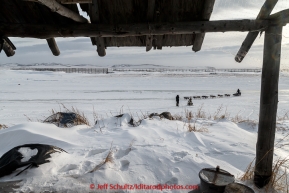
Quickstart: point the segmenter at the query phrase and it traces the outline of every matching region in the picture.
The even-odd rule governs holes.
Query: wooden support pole
[[[237,54],[235,57],[235,61],[241,63],[244,58],[248,52],[255,40],[259,33],[259,31],[255,31],[257,32],[249,32],[246,37],[242,44],[242,45]],[[268,18],[273,9],[278,1],[279,0],[266,0],[261,9],[256,19],[256,20]]]
[[[147,18],[148,22],[152,22],[154,17],[155,4],[155,0],[148,0]],[[150,51],[152,49],[153,35],[146,35],[146,52]]]
[[[278,100],[278,87],[280,64],[281,49],[282,31],[282,26],[272,26],[267,28],[265,32],[264,50],[263,57],[263,63],[261,85],[260,107],[259,118],[258,136],[256,148],[256,159],[254,175],[254,182],[256,186],[261,188],[265,186],[269,181],[272,174],[273,154],[274,148],[274,144],[276,125],[276,120]]]
[[[53,12],[57,12],[59,14],[63,16],[71,19],[77,22],[86,23],[88,22],[87,19],[86,19],[77,13],[74,12],[62,5],[54,0],[37,0],[37,2],[39,2],[51,9]]]
[[[8,37],[4,37],[0,38],[0,53],[2,50],[3,49],[7,57],[10,57],[14,55],[15,53],[16,48],[13,43],[12,43]]]
[[[215,0],[205,0],[204,3],[204,11],[202,15],[202,20],[207,21],[209,20],[213,11],[213,7],[214,7]],[[205,34],[206,33],[199,33],[195,35],[195,38],[194,43],[192,49],[192,50],[196,52],[200,51],[204,40]]]
[[[3,49],[7,57],[10,57],[14,55],[15,53],[15,52],[12,46],[10,45],[9,44],[5,39],[3,42]]]
[[[60,54],[59,48],[58,47],[54,38],[48,38],[50,39],[46,39],[50,49],[54,56],[59,56]]]
[[[146,52],[150,51],[152,48],[153,36],[149,35],[146,35]]]
[[[218,32],[241,31],[254,31],[266,29],[271,23],[271,21],[265,20],[221,20],[217,21],[203,21],[181,22],[170,23],[166,22],[162,23],[156,23],[124,24],[113,25],[105,24],[72,24],[52,25],[44,24],[46,25],[34,24],[20,24],[0,23],[0,34],[11,37],[23,37],[42,38],[47,39],[53,37],[125,37],[132,36],[155,35],[164,35],[189,34],[209,32]]]
[[[91,40],[92,44],[97,46],[97,51],[99,56],[102,57],[106,55],[105,44],[104,38],[102,37],[91,37]],[[90,12],[91,22],[95,24],[98,23],[99,23],[99,9],[97,0],[92,0],[92,4],[90,6]]]

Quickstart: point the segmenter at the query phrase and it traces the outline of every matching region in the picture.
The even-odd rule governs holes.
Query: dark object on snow
[[[232,183],[228,185],[227,185],[225,189],[225,192],[223,193],[254,193],[254,192],[251,188],[239,183]]]
[[[152,118],[154,116],[159,116],[159,114],[157,113],[151,113],[149,116],[149,118]]]
[[[173,120],[173,118],[170,112],[164,112],[159,115],[162,119],[162,117],[168,119],[169,120]]]
[[[42,144],[27,144],[15,147],[4,154],[0,159],[0,177],[11,174],[11,173],[17,169],[26,166],[28,166],[16,175],[17,176],[18,175],[27,169],[31,167],[37,167],[42,164],[49,162],[48,158],[51,158],[50,154],[57,152],[66,152],[66,151],[62,149],[55,146],[48,145]],[[32,150],[37,149],[37,154],[33,156],[26,161],[20,161],[24,158],[23,156],[19,151],[20,148],[29,148]]]
[[[201,182],[200,184],[200,188],[201,192],[216,193],[223,193],[227,185],[234,182],[235,180],[234,175],[231,174],[226,171],[219,168],[219,166],[215,167],[217,168],[206,168],[202,169],[199,173],[199,177]]]
[[[187,104],[189,106],[193,106],[192,99],[191,97],[190,97]]]
[[[179,106],[179,95],[177,95],[176,98],[176,106]]]
[[[232,95],[237,96],[241,96],[241,93],[239,89],[238,89],[236,93]]]
[[[54,124],[59,127],[72,127],[77,125],[86,124],[87,124],[85,118],[78,114],[71,112],[58,112],[54,114],[53,114],[43,121],[45,123],[50,123]]]
[[[125,114],[121,114],[116,116],[115,117],[119,118],[123,116]]]
[[[187,100],[191,97],[184,97],[185,100]]]

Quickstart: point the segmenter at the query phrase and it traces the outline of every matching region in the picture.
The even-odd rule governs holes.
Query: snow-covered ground
[[[147,185],[166,184],[195,185],[200,182],[198,174],[202,168],[219,166],[238,177],[242,175],[249,163],[254,159],[257,136],[257,126],[259,110],[260,86],[260,73],[219,73],[215,74],[186,72],[166,72],[142,73],[132,72],[105,74],[68,74],[60,72],[14,71],[3,67],[0,71],[0,124],[6,124],[9,128],[0,130],[0,156],[15,146],[31,143],[38,143],[54,145],[64,149],[69,153],[54,153],[50,162],[33,169],[28,170],[16,177],[14,173],[0,179],[0,181],[23,179],[21,188],[23,192],[53,190],[60,192],[97,192],[98,184],[143,184]],[[54,125],[39,123],[51,114],[51,110],[59,111],[63,110],[62,104],[69,108],[74,107],[85,113],[92,126],[78,126],[71,128],[59,128]],[[191,123],[206,132],[188,132],[186,121],[161,119],[157,117],[144,119],[138,127],[132,127],[128,123],[132,115],[137,120],[150,113],[160,113],[168,111],[175,115],[185,116],[185,111],[192,111],[194,115],[201,107],[207,118],[193,118]],[[281,74],[279,84],[279,102],[278,117],[283,117],[289,110],[289,75]],[[183,97],[187,96],[229,94],[234,94],[239,87],[242,93],[242,97],[235,97],[193,100],[194,106],[188,107]],[[280,141],[288,132],[289,120],[279,121],[276,142]],[[111,148],[113,163],[105,164],[93,173],[88,173],[108,155]],[[276,158],[288,156],[289,149],[285,146],[274,151]],[[176,94],[180,95],[180,107],[175,107],[175,98]],[[163,192],[187,192],[190,190],[163,190]],[[98,121],[95,126],[93,112],[97,114]],[[124,113],[124,117],[118,118],[113,116]],[[287,138],[277,146],[286,144]],[[34,154],[25,150],[28,157]],[[95,184],[96,188],[91,189],[91,184]],[[131,190],[123,190],[123,192],[134,192]],[[225,115],[225,119],[220,119],[221,115]],[[220,114],[217,110],[222,107]]]

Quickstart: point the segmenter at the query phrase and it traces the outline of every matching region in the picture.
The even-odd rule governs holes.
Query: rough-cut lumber
[[[153,21],[155,6],[155,0],[148,0],[147,18],[148,22],[152,22]],[[152,49],[152,45],[153,37],[152,35],[147,35],[146,38],[146,52],[150,51]]]
[[[88,22],[87,19],[86,19],[77,13],[74,12],[62,5],[54,0],[37,0],[37,2],[41,3],[49,8],[54,12],[56,12],[61,15],[65,17],[69,18],[77,22],[86,23]]]
[[[273,154],[274,148],[274,144],[276,125],[276,120],[278,100],[278,87],[280,64],[281,47],[282,33],[282,26],[273,26],[266,29],[265,34],[264,46],[263,61],[262,75],[261,82],[261,87],[260,106],[259,119],[258,136],[256,148],[256,158],[254,175],[254,181],[256,186],[261,188],[265,186],[269,181],[272,174]]]
[[[0,34],[11,37],[23,37],[42,38],[47,39],[53,37],[125,37],[132,36],[155,35],[160,35],[189,34],[211,32],[242,31],[254,31],[263,30],[271,24],[271,22],[267,20],[220,20],[218,21],[201,21],[186,22],[164,23],[152,23],[130,24],[108,25],[110,24],[78,24],[48,25],[24,24],[14,24],[0,23]]]
[[[50,49],[54,56],[59,56],[60,54],[59,48],[58,47],[54,38],[48,38],[50,39],[46,39]]]
[[[255,31],[257,32],[249,32],[246,37],[242,44],[242,45],[237,54],[235,57],[235,61],[241,63],[244,58],[248,52],[252,45],[259,33],[259,31]],[[279,0],[266,0],[261,9],[256,19],[258,20],[260,19],[264,19],[268,18],[273,9],[278,1]]]
[[[106,55],[105,44],[104,38],[102,37],[91,37],[92,44],[97,46],[97,49],[98,55],[102,57]],[[90,11],[91,22],[95,24],[99,23],[99,9],[97,0],[92,0],[92,4],[90,6]]]
[[[210,19],[213,9],[215,1],[216,0],[205,0],[204,5],[204,11],[202,15],[202,20],[207,21]],[[204,40],[205,34],[206,33],[198,33],[200,34],[196,34],[193,47],[192,46],[192,50],[196,52],[201,50],[202,45]]]

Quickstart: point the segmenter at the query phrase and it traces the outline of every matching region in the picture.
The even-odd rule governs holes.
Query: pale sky
[[[26,38],[10,38],[17,48],[15,56],[7,58],[3,50],[0,54],[0,64],[11,63],[29,64],[34,63],[55,63],[70,64],[74,65],[79,64],[86,64],[108,66],[122,64],[147,64],[162,65],[179,67],[196,67],[209,66],[217,68],[253,68],[262,66],[264,35],[257,38],[248,54],[242,63],[235,62],[234,58],[247,34],[246,32],[231,32],[229,33],[210,33],[206,35],[201,51],[196,53],[192,51],[192,47],[175,47],[169,48],[164,46],[162,50],[153,50],[146,52],[144,47],[129,47],[115,48],[109,47],[106,51],[107,55],[104,57],[99,57],[96,51],[96,46],[92,46],[89,38],[56,38],[57,43],[61,53],[60,56],[53,56],[45,40]],[[215,6],[210,20],[235,19],[255,19],[259,11],[265,0],[216,0]],[[285,26],[283,29],[281,68],[285,68],[289,67],[289,58],[287,57],[289,49],[289,27]],[[279,0],[273,11],[273,13],[289,8],[289,0]]]

